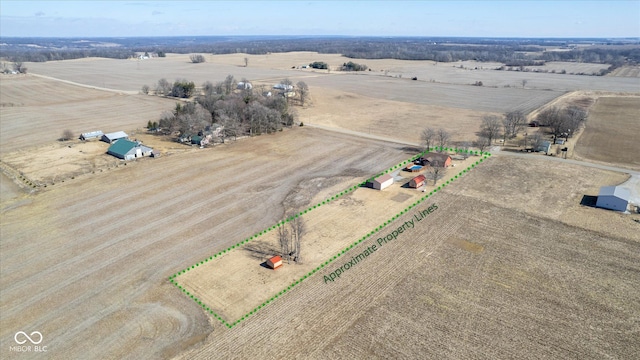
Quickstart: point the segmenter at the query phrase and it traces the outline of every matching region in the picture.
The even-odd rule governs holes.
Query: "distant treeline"
[[[139,52],[231,54],[236,53],[262,54],[297,51],[311,51],[329,54],[341,54],[350,58],[376,59],[427,60],[449,62],[469,60],[498,62],[513,66],[528,66],[538,64],[543,61],[568,61],[612,64],[616,67],[628,63],[640,63],[640,44],[637,40],[569,39],[490,39],[468,38],[409,38],[393,37],[389,38],[371,37],[312,37],[308,38],[286,37],[164,37],[160,38],[107,38],[86,40],[70,39],[2,39],[1,56],[10,61],[42,61],[72,59],[85,57],[128,58]],[[564,47],[563,51],[547,51],[548,47]],[[577,43],[590,46],[575,47]]]

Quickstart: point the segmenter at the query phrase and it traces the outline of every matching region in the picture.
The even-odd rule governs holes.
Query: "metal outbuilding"
[[[79,138],[81,139],[79,140],[87,140],[91,139],[98,138],[102,137],[104,134],[102,131],[98,130],[98,131],[89,132],[85,133],[82,133]]]
[[[606,187],[601,187],[597,198],[596,207],[623,212],[627,211],[628,204],[631,196],[630,190],[619,186],[604,186]]]
[[[389,186],[393,184],[393,180],[394,181],[392,176],[388,174],[385,174],[381,176],[374,179],[372,183],[373,188],[378,190],[382,190]]]
[[[124,139],[128,138],[128,135],[123,131],[119,131],[117,132],[109,133],[102,135],[102,136],[101,140],[106,142],[108,143],[112,143],[120,139]]]

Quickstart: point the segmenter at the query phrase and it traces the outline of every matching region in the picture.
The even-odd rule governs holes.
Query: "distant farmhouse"
[[[238,82],[237,87],[238,90],[248,90],[253,88],[252,84],[249,82]]]
[[[107,153],[125,161],[131,160],[142,157],[152,155],[153,149],[149,147],[143,145],[139,142],[135,142],[125,139],[120,139],[111,145],[108,149]]]
[[[101,131],[99,130],[97,131],[82,133],[79,138],[79,139],[84,141],[87,140],[99,138],[100,138],[105,134]]]
[[[618,186],[607,186],[601,187],[597,198],[596,207],[617,211],[626,212],[628,205],[631,195],[629,190],[625,188]]]
[[[115,142],[120,139],[127,139],[128,135],[124,132],[123,131],[119,131],[117,132],[109,133],[102,135],[102,136],[101,140],[110,144]]]

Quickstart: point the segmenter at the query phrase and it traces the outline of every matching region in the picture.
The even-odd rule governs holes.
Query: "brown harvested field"
[[[451,132],[453,141],[470,141],[476,137],[476,133],[479,129],[483,115],[499,113],[483,112],[456,108],[379,99],[361,95],[323,88],[316,88],[312,95],[312,105],[299,110],[300,119],[307,123],[345,129],[358,132],[391,138],[413,143],[420,143],[420,133],[425,127],[444,128]],[[450,119],[457,119],[453,123]]]
[[[274,353],[295,354],[309,358],[508,358],[633,358],[640,348],[635,338],[639,329],[636,319],[640,313],[640,266],[640,237],[630,231],[639,217],[580,207],[579,202],[583,191],[620,178],[618,174],[563,165],[554,166],[552,179],[545,187],[531,186],[524,195],[517,184],[551,170],[545,160],[532,160],[526,164],[506,157],[494,157],[425,203],[437,203],[439,208],[417,227],[348,270],[336,282],[325,284],[321,279],[342,264],[338,260],[232,329],[214,323],[214,332],[205,342],[179,357],[186,359],[206,359],[212,356],[248,358],[267,357]],[[601,229],[586,230],[556,217],[563,208],[600,223]],[[495,179],[506,175],[509,186],[504,190]],[[394,222],[401,223],[416,215],[411,210]],[[350,251],[358,254],[374,240],[365,242]],[[567,176],[564,171],[586,176]]]
[[[624,77],[639,78],[640,76],[640,65],[635,65],[637,66],[626,66],[620,67],[616,69],[606,76],[617,77]]]
[[[64,80],[18,75],[0,77],[0,165],[11,177],[23,172],[29,179],[49,184],[31,193],[7,183],[5,173],[0,178],[0,358],[30,357],[8,351],[17,331],[41,331],[49,358],[275,358],[284,354],[310,358],[631,358],[640,351],[636,340],[640,307],[640,240],[636,213],[625,215],[579,205],[584,195],[596,195],[600,186],[622,184],[629,176],[538,157],[525,158],[494,156],[425,202],[440,207],[424,221],[343,274],[338,281],[326,285],[322,279],[344,263],[337,260],[230,330],[169,282],[168,277],[282,220],[285,209],[305,207],[416,154],[414,147],[352,136],[354,131],[416,144],[423,127],[443,127],[455,133],[453,140],[468,140],[478,130],[480,116],[516,109],[533,112],[542,105],[581,102],[603,94],[597,92],[638,93],[637,78],[587,76],[494,71],[470,61],[461,65],[414,61],[346,59],[337,55],[291,53],[251,56],[245,69],[242,54],[209,56],[205,64],[191,64],[186,54],[145,61],[94,59],[27,64],[30,72]],[[261,84],[275,84],[285,77],[310,84],[310,104],[298,110],[302,122],[333,128],[333,133],[305,126],[200,150],[136,131],[174,105],[176,100],[129,94],[162,78],[220,82],[228,73]],[[408,194],[395,193],[389,206],[364,206],[378,194],[360,190],[335,203],[336,209],[317,220],[316,244],[309,244],[309,262],[321,258],[342,238],[406,203]],[[106,143],[55,142],[66,127],[76,132],[130,130],[145,143],[163,151],[163,157],[123,163],[105,154]],[[351,60],[369,65],[374,71],[356,74],[290,68],[313,61],[327,61],[334,67]],[[411,210],[382,230],[379,235],[415,215]],[[351,217],[360,217],[362,224],[343,230]],[[373,243],[371,238],[348,252],[355,254]],[[586,91],[558,99],[564,92],[578,89]],[[212,293],[205,282],[198,291]],[[264,294],[247,294],[251,302]],[[635,177],[628,184],[639,187]],[[484,86],[469,86],[483,80]]]
[[[211,330],[209,320],[193,301],[186,297],[167,281],[168,276],[277,222],[283,216],[284,204],[293,201],[304,205],[317,192],[340,181],[363,179],[412,155],[400,146],[369,140],[363,140],[314,129],[297,128],[277,134],[248,139],[209,149],[151,159],[56,184],[28,197],[27,201],[2,197],[0,263],[2,296],[0,300],[0,339],[3,357],[8,356],[7,349],[18,329],[36,329],[43,334],[51,358],[165,358],[204,339]]]
[[[78,137],[82,132],[101,130],[106,133],[121,130],[127,131],[145,126],[148,120],[157,120],[162,112],[175,107],[175,100],[138,95],[127,95],[91,89],[33,76],[13,76],[2,75],[0,83],[0,129],[0,153],[4,155],[8,152],[54,142],[61,136],[64,130],[69,129]]]
[[[640,159],[637,155],[638,140],[640,136],[640,126],[638,114],[640,114],[640,97],[600,97],[590,109],[586,127],[576,145],[575,150],[577,157],[600,162],[636,169],[640,169]]]
[[[26,64],[31,72],[99,87],[131,91],[137,91],[145,84],[152,85],[163,77],[170,81],[180,78],[196,81],[197,86],[207,80],[214,82],[221,81],[230,73],[238,79],[245,78],[251,81],[267,80],[277,82],[285,76],[297,81],[304,78],[310,86],[323,86],[319,80],[346,74],[334,70],[328,75],[326,70],[304,69],[291,69],[316,61],[325,61],[334,69],[349,61],[367,65],[372,71],[359,72],[356,90],[373,89],[381,95],[391,79],[399,85],[392,88],[395,99],[402,99],[409,91],[403,91],[410,78],[416,76],[419,83],[430,83],[423,89],[433,89],[425,98],[452,89],[446,84],[467,85],[482,81],[485,87],[511,88],[511,91],[499,92],[508,98],[527,99],[531,96],[520,97],[521,79],[527,79],[526,90],[530,90],[529,94],[536,94],[535,90],[573,91],[585,89],[607,91],[638,92],[637,80],[632,78],[584,76],[576,75],[492,70],[501,65],[497,63],[483,63],[470,61],[447,63],[436,63],[432,61],[416,61],[385,59],[351,59],[335,54],[319,54],[311,52],[292,52],[263,55],[233,54],[225,55],[206,55],[206,63],[190,64],[189,54],[168,54],[166,58],[156,58],[145,60],[122,60],[90,58],[74,60]],[[602,64],[561,63],[568,69],[599,68]],[[340,89],[344,82],[338,81],[338,90],[353,91],[350,89]],[[244,67],[244,57],[249,58],[249,67]],[[464,102],[471,100],[463,97],[459,99]],[[468,90],[475,95],[473,88]],[[496,97],[493,101],[502,101]],[[358,92],[364,96],[368,93]]]
[[[358,188],[339,198],[322,205],[301,216],[306,230],[303,238],[304,248],[304,261],[300,264],[286,264],[275,272],[261,265],[270,257],[281,253],[277,231],[271,231],[207,262],[199,264],[198,267],[176,277],[175,281],[205,304],[225,321],[232,324],[277,293],[309,273],[378,226],[405,209],[439,185],[444,183],[479,159],[474,156],[462,161],[455,161],[454,166],[442,171],[447,174],[434,186],[432,180],[428,180],[428,185],[417,189],[408,188],[407,182],[420,173],[395,170],[393,174],[395,183],[382,191],[366,188]],[[315,196],[311,204],[319,204],[348,188],[354,186],[353,182],[343,181]],[[246,239],[238,238],[237,243],[242,242]],[[428,208],[421,205],[420,209]]]

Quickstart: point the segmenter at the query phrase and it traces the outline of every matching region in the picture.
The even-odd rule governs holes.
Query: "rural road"
[[[29,75],[42,78],[48,79],[65,83],[86,88],[94,89],[104,91],[128,95],[134,95],[138,94],[138,91],[128,91],[99,87],[84,84],[70,81],[39,74],[29,72]]]
[[[637,177],[640,177],[640,171],[617,167],[598,164],[570,159],[564,159],[553,156],[547,156],[535,155],[524,153],[505,151],[500,151],[498,146],[491,149],[491,155],[504,156],[508,156],[524,158],[529,158],[534,157],[537,159],[545,159],[545,160],[558,162],[612,171],[624,173]],[[372,139],[379,140],[406,145],[418,147],[422,146],[421,144],[385,137],[350,130],[315,124],[303,123],[307,126],[320,129]]]

